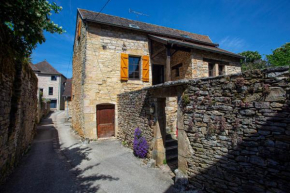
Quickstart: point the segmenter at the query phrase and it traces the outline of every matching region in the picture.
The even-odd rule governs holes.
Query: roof
[[[111,15],[104,14],[99,12],[95,12],[87,10],[81,9],[77,9],[80,14],[83,20],[85,20],[97,23],[105,24],[118,27],[130,29],[130,30],[143,31],[152,34],[158,35],[162,35],[175,38],[184,39],[188,41],[193,41],[199,43],[207,44],[216,46],[219,44],[216,44],[212,43],[211,39],[206,35],[202,35],[189,32],[170,28],[156,25],[128,19],[115,16]],[[130,25],[134,25],[138,27],[130,27]]]
[[[181,41],[176,39],[161,37],[159,36],[149,35],[150,38],[161,43],[171,45],[173,44],[194,49],[202,50],[212,52],[226,55],[238,58],[244,58],[244,57],[238,54],[233,53],[219,48],[218,47],[210,46],[205,45],[197,44],[190,42]]]
[[[53,68],[51,64],[49,64],[46,60],[41,62],[40,62],[32,66],[34,67],[31,68],[35,68],[39,70],[40,72],[41,73],[46,74],[61,75],[62,75],[62,74],[58,72],[55,68]]]
[[[33,71],[37,72],[41,72],[40,71],[36,66],[31,63],[30,64],[30,65]]]
[[[68,79],[66,80],[65,89],[62,96],[71,97],[72,89],[72,79]]]

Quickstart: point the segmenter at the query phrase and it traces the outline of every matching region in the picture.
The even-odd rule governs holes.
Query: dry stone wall
[[[0,185],[11,172],[14,167],[19,163],[20,159],[27,150],[33,139],[35,131],[35,126],[37,119],[37,78],[28,63],[15,62],[15,60],[3,57],[2,58],[0,68],[0,88],[1,92],[0,99]]]
[[[183,95],[184,127],[189,147],[189,153],[185,157],[187,165],[186,172],[189,178],[190,183],[197,188],[204,189],[205,192],[289,192],[290,186],[290,105],[290,81],[288,68],[282,68],[271,69],[260,71],[258,70],[230,76],[192,80],[187,89]]]
[[[134,132],[137,127],[142,131],[142,135],[146,138],[147,142],[151,143],[153,136],[153,131],[150,126],[150,121],[151,117],[150,112],[150,105],[153,101],[148,90],[138,90],[140,91],[131,92],[118,95],[118,125],[120,129],[118,131],[118,139],[122,141],[125,144],[132,148],[133,144],[134,136]]]
[[[208,78],[176,81],[141,89],[137,91],[125,93],[118,95],[119,139],[132,146],[134,129],[138,127],[142,130],[153,151],[148,156],[154,158],[154,142],[157,132],[152,128],[150,120],[157,120],[149,114],[150,103],[156,103],[158,97],[174,97],[174,86],[186,88],[179,103],[177,115],[178,119],[178,169],[188,176],[190,187],[201,189],[205,192],[282,192],[289,192],[290,169],[290,83],[289,68],[281,67],[272,69],[259,70],[231,75]]]

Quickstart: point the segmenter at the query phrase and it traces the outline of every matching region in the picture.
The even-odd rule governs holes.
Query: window
[[[181,63],[179,64],[178,64],[172,67],[172,70],[175,70],[175,77],[179,77],[180,75],[180,68],[182,67],[182,63]]]
[[[40,92],[43,93],[43,88],[40,88]]]
[[[140,79],[140,57],[135,57],[129,56],[129,79]]]
[[[57,80],[57,76],[53,75],[51,77],[51,81],[56,81]]]
[[[49,87],[49,95],[53,95],[53,87]]]
[[[214,75],[214,65],[216,64],[212,63],[209,63],[208,66],[208,73],[209,77],[215,76]]]
[[[224,65],[220,65],[219,63],[218,69],[219,71],[219,75],[224,75]]]
[[[176,68],[176,75],[175,73],[176,77],[178,77],[180,76],[179,68]]]

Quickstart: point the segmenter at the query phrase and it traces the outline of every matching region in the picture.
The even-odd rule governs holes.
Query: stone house
[[[55,110],[64,110],[64,99],[62,95],[63,95],[64,89],[64,84],[66,81],[66,77],[60,73],[50,64],[45,60],[36,64],[32,65],[31,66],[36,75],[38,79],[38,97],[41,93],[42,94],[42,98],[51,100],[50,101],[50,109]]]
[[[117,136],[118,132],[118,110],[117,94],[132,91],[166,82],[171,81],[236,73],[241,71],[240,62],[242,56],[219,48],[217,44],[212,42],[209,36],[197,34],[127,19],[110,15],[90,11],[78,8],[77,13],[76,30],[74,46],[73,63],[72,100],[72,121],[73,127],[81,135],[87,138],[93,139],[107,137]],[[177,99],[168,97],[166,100],[166,129],[173,133],[176,123],[176,119]]]

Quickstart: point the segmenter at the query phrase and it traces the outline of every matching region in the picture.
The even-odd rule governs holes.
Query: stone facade
[[[65,109],[67,117],[67,118],[71,118],[72,116],[72,104],[71,100],[65,100]]]
[[[177,111],[178,141],[178,170],[187,175],[191,187],[201,189],[205,192],[289,192],[289,166],[290,158],[289,154],[290,146],[289,140],[290,132],[290,116],[289,109],[290,99],[289,68],[280,68],[258,70],[232,75],[172,82],[118,95],[119,109],[119,138],[126,144],[132,144],[134,130],[137,126],[142,130],[151,147],[148,157],[159,159],[156,164],[162,164],[162,153],[163,138],[159,119],[163,106],[158,105],[159,99],[175,96],[179,96]],[[153,114],[149,114],[149,109],[153,102],[157,111]]]
[[[208,66],[210,61],[215,64],[214,76],[218,76],[218,65],[221,64],[224,66],[224,70],[223,74],[228,75],[237,73],[241,72],[240,59],[231,57],[226,55],[217,54],[194,49],[184,51],[180,50],[174,51],[170,59],[171,75],[171,81],[174,81],[184,79],[189,79],[198,78],[209,77],[209,71]],[[166,54],[164,50],[164,52],[155,57],[152,61],[152,63],[157,64],[166,65]],[[153,42],[153,45],[158,49],[162,48],[162,44]],[[173,68],[180,64],[182,64],[179,70],[179,74],[177,77],[177,70]]]
[[[27,150],[33,139],[35,130],[37,107],[37,78],[28,63],[15,62],[12,56],[11,59],[3,57],[1,61],[0,72],[0,87],[1,91],[0,100],[0,183],[2,183],[11,172],[15,166],[19,163],[20,159]]]
[[[129,80],[125,82],[120,81],[120,73],[121,53],[126,53],[130,55],[139,56],[149,55],[148,40],[146,36],[142,34],[134,33],[129,30],[125,30],[109,27],[105,27],[101,25],[92,24],[81,38],[86,38],[85,45],[82,45],[84,39],[80,45],[74,47],[76,55],[74,58],[73,87],[73,103],[81,103],[83,110],[82,110],[74,104],[74,111],[84,122],[77,124],[77,117],[73,115],[73,127],[78,129],[82,125],[86,132],[87,138],[96,138],[96,129],[97,125],[96,120],[96,105],[101,104],[115,104],[115,109],[117,109],[117,94],[124,92],[141,89],[146,86],[150,86],[152,78],[150,78],[150,82],[144,82],[141,80]],[[79,61],[79,57],[77,52],[81,52],[85,58],[85,63],[82,69]],[[76,99],[76,94],[82,89],[82,100]],[[115,111],[116,117],[115,123],[117,121],[117,110]],[[123,50],[124,43],[126,46],[126,50]],[[78,91],[76,91],[76,87],[80,87]],[[82,85],[80,85],[80,80],[82,80]],[[80,46],[84,46],[81,49]]]
[[[84,22],[79,15],[77,21],[80,26],[80,33],[76,33],[74,49],[73,64],[72,101],[72,106],[73,110],[72,117],[72,126],[81,136],[92,139],[97,139],[97,105],[107,104],[111,104],[115,105],[115,123],[118,123],[118,106],[117,95],[126,92],[138,90],[152,85],[153,64],[166,65],[166,55],[165,51],[153,59],[152,56],[152,50],[158,50],[163,48],[163,44],[157,43],[150,39],[147,33],[136,30],[121,28],[113,26],[86,21]],[[170,64],[172,71],[171,80],[189,79],[197,77],[204,77],[208,75],[208,70],[203,63],[203,57],[213,58],[228,63],[226,69],[227,73],[234,73],[240,71],[239,62],[237,59],[189,49],[190,52],[179,50],[172,56]],[[121,69],[121,54],[127,54],[130,56],[150,56],[149,69],[149,82],[142,81],[142,65],[140,65],[140,80],[120,81]],[[174,67],[182,62],[180,70],[180,75],[176,77],[176,71]],[[177,112],[176,105],[168,108],[173,112]],[[119,126],[115,124],[115,136],[117,135]],[[200,61],[202,64],[202,68],[198,67]],[[170,124],[174,124],[172,120]]]
[[[84,25],[82,21],[81,23],[81,28],[80,37],[75,39],[74,51],[73,58],[73,69],[72,90],[72,109],[73,107],[72,116],[72,124],[73,128],[77,131],[80,136],[84,137],[84,104],[84,89],[83,84],[84,86],[85,73],[86,55],[86,51],[87,33]],[[78,20],[80,19],[78,16]]]
[[[177,97],[167,97],[166,100],[165,115],[166,113],[166,132],[171,134],[174,138],[176,138],[176,134],[177,124],[177,110],[178,108]]]

